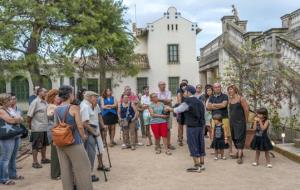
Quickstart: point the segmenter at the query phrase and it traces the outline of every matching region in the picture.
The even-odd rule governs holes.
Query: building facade
[[[287,68],[300,79],[300,9],[285,15],[281,17],[282,23],[282,28],[272,28],[266,31],[251,32],[247,31],[247,21],[240,20],[237,14],[228,16],[225,16],[221,19],[222,23],[222,34],[200,49],[200,55],[199,70],[200,80],[202,84],[211,84],[215,82],[221,82],[224,75],[226,65],[232,60],[239,59],[239,50],[246,41],[256,44],[260,50],[269,52],[277,56],[266,61],[266,66],[270,67],[280,61]],[[280,111],[282,116],[288,116],[292,114],[289,111],[287,100],[281,103],[283,107]],[[299,98],[298,94],[293,97],[293,102],[297,102],[295,99]],[[294,111],[298,112],[300,106]]]
[[[138,43],[135,49],[135,53],[139,56],[139,60],[135,63],[141,66],[141,70],[136,77],[120,77],[115,73],[107,72],[106,80],[107,86],[113,89],[115,96],[119,97],[123,91],[125,86],[130,86],[134,92],[141,93],[143,86],[148,85],[151,92],[158,91],[158,81],[165,81],[169,89],[174,93],[179,86],[180,80],[185,79],[189,80],[191,84],[199,84],[198,65],[196,51],[196,41],[197,35],[201,30],[198,28],[197,23],[192,22],[182,17],[175,7],[170,7],[159,19],[149,24],[144,28],[137,28],[135,23],[133,23],[133,34],[137,39]],[[45,76],[44,85],[47,89],[56,88],[64,84],[74,86],[76,91],[83,87],[100,93],[99,90],[99,75],[95,74],[87,73],[85,77],[88,81],[83,85],[82,80],[76,72],[73,77],[69,77],[63,76],[59,77]],[[5,81],[0,79],[0,92],[14,92],[20,101],[27,102],[28,98],[33,92],[33,87],[29,73],[25,74],[24,73],[12,77]]]
[[[196,50],[196,41],[197,35],[200,31],[196,23],[190,21],[181,16],[181,13],[174,7],[170,7],[162,17],[152,23],[148,23],[146,28],[137,28],[135,22],[133,25],[133,30],[134,34],[138,40],[138,44],[135,49],[135,53],[143,57],[142,61],[144,66],[143,68],[136,77],[127,77],[123,79],[124,82],[119,83],[119,86],[115,90],[119,95],[123,90],[125,85],[129,85],[138,93],[142,93],[142,87],[145,85],[149,86],[152,93],[158,90],[158,81],[165,81],[169,89],[174,94],[179,85],[181,79],[188,79],[190,83],[195,85],[199,83],[199,77],[196,71],[198,68]]]

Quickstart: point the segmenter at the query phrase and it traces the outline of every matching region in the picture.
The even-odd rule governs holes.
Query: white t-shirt
[[[99,106],[98,105],[93,109],[92,110],[92,106],[88,101],[84,100],[83,100],[80,105],[80,113],[82,122],[89,121],[89,125],[90,124],[97,126],[96,131],[98,133],[100,132],[99,125],[99,115],[101,112],[101,110]],[[97,142],[99,146],[100,152],[101,153],[103,154],[104,152],[104,148],[102,140],[101,135],[97,137]],[[96,150],[96,151],[98,155],[98,148],[96,147],[95,146]]]
[[[143,95],[141,98],[141,104],[150,105],[151,104],[150,97],[151,96]],[[143,113],[143,115],[144,117],[149,116],[150,116],[150,113],[148,109],[145,109]]]
[[[98,115],[100,111],[100,109],[98,105],[93,109],[92,110],[92,106],[88,101],[84,100],[83,100],[80,105],[80,113],[82,122],[89,121],[89,123],[98,127],[99,127],[99,120]]]
[[[157,94],[159,100],[171,100],[172,99],[171,95],[171,91],[166,90],[162,92],[160,91],[158,91]]]

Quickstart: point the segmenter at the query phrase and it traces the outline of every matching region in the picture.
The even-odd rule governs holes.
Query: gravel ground
[[[243,189],[250,190],[295,190],[300,188],[300,165],[276,153],[275,154],[276,158],[272,158],[273,169],[269,169],[264,166],[265,160],[263,155],[260,166],[256,167],[250,166],[255,153],[246,149],[245,154],[244,164],[238,166],[235,160],[230,159],[214,161],[212,155],[210,155],[211,150],[207,150],[206,163],[206,171],[199,173],[188,173],[184,170],[193,164],[189,155],[186,143],[183,147],[177,147],[172,156],[168,156],[164,154],[156,155],[154,151],[154,147],[139,147],[134,151],[121,149],[119,139],[118,146],[110,149],[112,165],[112,171],[108,173],[108,182],[104,182],[103,173],[96,171],[95,174],[100,177],[100,182],[94,183],[94,189],[117,190],[180,190],[187,189],[192,190],[196,189],[217,190],[239,190]],[[18,170],[19,174],[25,176],[26,179],[18,182],[15,186],[9,186],[0,185],[0,189],[11,190],[58,190],[62,189],[61,182],[51,180],[49,176],[50,172],[49,165],[45,165],[42,169],[35,169],[31,168],[32,158],[30,157],[17,164],[23,169]],[[173,129],[174,142],[176,140],[175,127]]]

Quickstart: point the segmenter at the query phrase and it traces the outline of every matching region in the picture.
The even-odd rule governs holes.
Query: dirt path
[[[96,175],[100,177],[100,182],[94,183],[94,189],[113,190],[192,190],[196,189],[217,190],[253,190],[282,190],[295,190],[300,188],[300,165],[287,159],[278,154],[271,161],[273,165],[273,169],[268,169],[262,165],[258,167],[250,166],[254,155],[252,151],[245,151],[245,159],[243,165],[237,165],[235,160],[222,160],[214,161],[213,156],[208,154],[206,158],[206,171],[199,173],[188,173],[184,170],[192,164],[191,160],[189,156],[186,143],[183,147],[177,147],[172,156],[167,156],[164,154],[156,155],[154,152],[154,147],[139,147],[136,151],[126,150],[121,150],[120,146],[112,148],[110,150],[113,168],[108,174],[109,181],[104,183],[103,173],[96,171]],[[24,168],[18,171],[20,175],[24,175],[26,180],[17,182],[17,185],[9,187],[0,185],[0,189],[11,190],[62,190],[61,182],[50,180],[49,165],[38,170],[31,168],[32,157],[30,157],[18,164]],[[264,156],[262,160],[264,164]]]

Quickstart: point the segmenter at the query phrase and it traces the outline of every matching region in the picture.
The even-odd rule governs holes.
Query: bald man
[[[207,110],[212,111],[212,116],[216,115],[217,114],[221,114],[222,116],[222,121],[225,131],[226,129],[227,139],[230,147],[229,149],[229,153],[231,157],[232,155],[232,145],[231,134],[228,116],[228,97],[226,94],[222,93],[222,87],[220,83],[215,83],[213,86],[214,94],[209,99],[209,101],[207,105]],[[212,120],[212,126],[214,129],[214,123]]]

